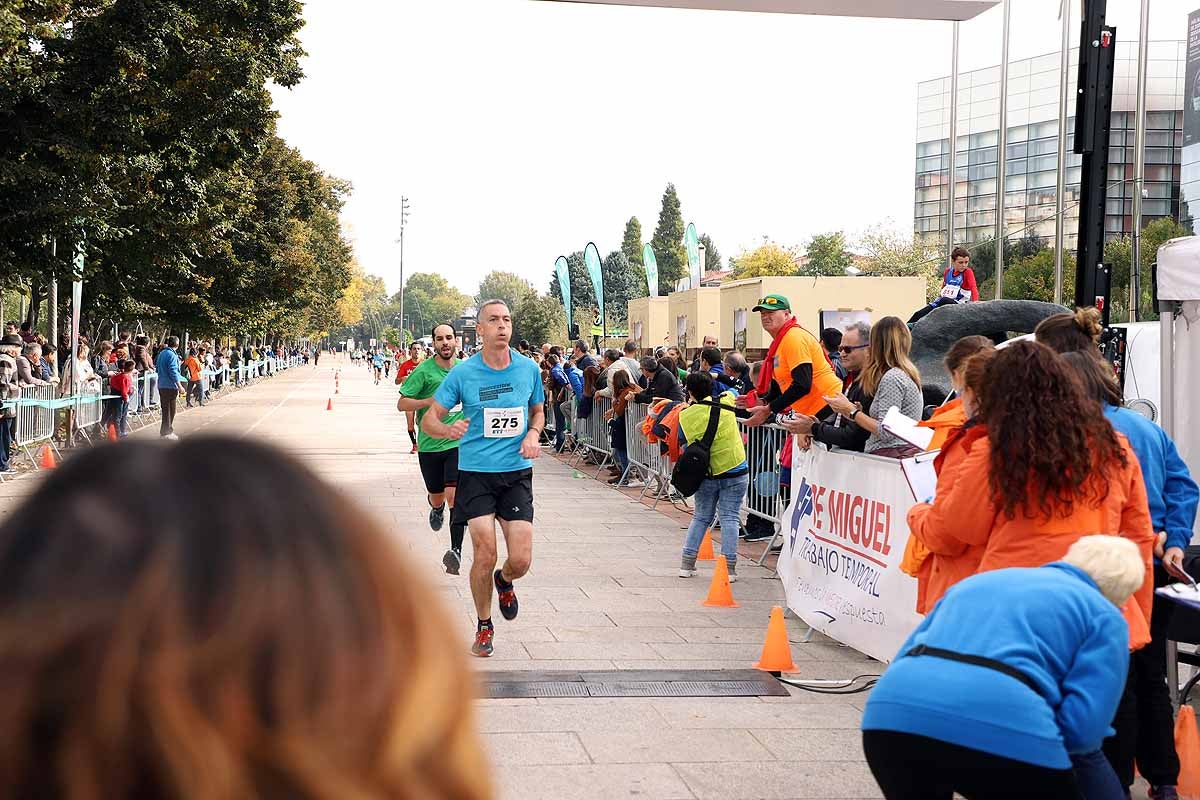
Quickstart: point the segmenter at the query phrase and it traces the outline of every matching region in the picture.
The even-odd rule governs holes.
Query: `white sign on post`
[[[778,564],[788,607],[813,628],[877,660],[889,662],[922,618],[916,611],[917,581],[899,569],[909,534],[905,515],[915,502],[899,460],[842,452],[833,453],[816,444],[806,452],[793,445],[792,499],[781,520],[784,541]]]

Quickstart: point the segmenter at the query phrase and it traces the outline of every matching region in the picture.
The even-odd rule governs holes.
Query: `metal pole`
[[[1136,322],[1138,318],[1138,308],[1140,301],[1140,280],[1142,212],[1142,198],[1144,183],[1145,159],[1145,137],[1148,43],[1149,0],[1141,0],[1138,52],[1138,64],[1135,135],[1135,170],[1132,211],[1132,248],[1129,284],[1129,322]]]
[[[1010,26],[1010,0],[1002,0],[1003,20],[998,132],[997,157],[997,185],[995,255],[995,299],[1003,299],[1003,276],[1005,241],[1004,227],[1006,166],[1007,124],[1007,104]]]
[[[1055,221],[1054,303],[1061,305],[1063,300],[1063,262],[1065,247],[1065,196],[1066,150],[1068,107],[1070,94],[1069,81],[1070,47],[1070,20],[1071,4],[1070,0],[1063,0],[1060,11],[1062,22],[1062,32],[1060,56],[1060,87],[1057,162]]]
[[[946,256],[948,265],[950,254],[954,247],[955,217],[957,126],[957,104],[959,61],[959,21],[954,21],[952,28],[952,68],[950,93],[951,97],[950,108],[948,176],[948,216]]]
[[[57,279],[53,278],[50,283],[48,298],[48,341],[52,347],[57,348],[58,342],[58,302]],[[57,258],[57,242],[56,237],[51,240],[51,251],[52,258]]]
[[[401,346],[404,346],[404,289],[404,233],[408,212],[408,198],[402,195],[401,200],[401,210],[400,233],[399,243],[400,245],[400,285],[399,296],[400,316]]]
[[[52,344],[56,345],[58,321],[58,283],[56,278],[52,278],[48,289],[47,312],[47,321],[48,331]]]

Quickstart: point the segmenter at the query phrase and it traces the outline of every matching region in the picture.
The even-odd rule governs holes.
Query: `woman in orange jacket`
[[[1098,533],[1124,536],[1140,547],[1148,578],[1134,596],[1142,618],[1133,621],[1127,608],[1131,629],[1139,632],[1150,618],[1153,587],[1151,560],[1154,538],[1140,466],[1127,441],[1112,429],[1096,400],[1088,395],[1061,357],[1043,345],[1024,340],[999,351],[986,369],[978,416],[989,434],[975,442],[957,468],[953,485],[930,504],[918,504],[908,514],[913,534],[935,553],[983,547],[978,572],[1011,567],[1036,567],[1060,559],[1074,541],[1087,534]],[[931,608],[940,596],[931,591],[925,599]],[[1135,632],[1131,641],[1145,643]]]
[[[984,552],[984,545],[970,545],[957,540],[950,542],[940,541],[937,548],[928,548],[919,532],[930,518],[931,505],[923,502],[912,509],[908,517],[911,534],[903,568],[918,579],[917,613],[927,613],[950,586],[976,573]],[[952,372],[965,424],[949,430],[934,461],[934,467],[938,474],[936,496],[946,496],[960,477],[959,467],[980,440],[986,440],[987,428],[977,417],[980,400],[985,389],[987,368],[996,352],[987,339],[989,348],[976,350],[971,356],[957,362]]]
[[[951,432],[965,425],[971,415],[966,412],[963,406],[963,372],[968,359],[980,352],[994,350],[994,344],[990,338],[979,335],[974,335],[961,338],[955,342],[945,356],[943,363],[951,378],[951,384],[955,391],[956,397],[938,407],[928,419],[917,424],[921,427],[928,427],[934,429],[934,436],[926,449],[930,451],[943,448]]]

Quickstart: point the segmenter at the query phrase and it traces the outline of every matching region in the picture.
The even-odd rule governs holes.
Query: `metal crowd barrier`
[[[655,499],[654,508],[665,497],[674,492],[670,483],[671,465],[667,456],[662,453],[660,443],[650,444],[642,432],[643,425],[649,414],[650,405],[630,402],[627,406],[624,414],[626,433],[627,450],[631,471],[635,468],[640,472],[644,485],[640,496],[644,498],[648,492],[653,491]]]
[[[582,459],[591,452],[601,458],[597,475],[612,460],[612,451],[608,424],[604,416],[612,407],[611,399],[595,395],[591,412],[587,417],[579,418],[577,404],[572,402],[571,428],[576,447],[574,459]]]
[[[750,474],[750,479],[745,506],[747,513],[771,521],[777,520],[785,508],[780,460],[783,445],[788,432],[777,425],[765,425],[755,428],[749,427],[739,420],[739,428],[743,435]]]
[[[37,466],[33,448],[44,443],[58,451],[54,437],[67,415],[73,415],[75,429],[89,439],[88,429],[98,425],[104,417],[104,401],[113,398],[106,381],[101,389],[67,397],[59,397],[59,385],[22,386],[20,399],[13,401],[17,411],[15,445]],[[289,357],[282,359],[271,359],[252,362],[234,369],[227,364],[216,370],[204,370],[201,376],[206,380],[221,374],[226,382],[236,373],[243,386],[255,381],[261,375],[270,375],[297,365],[300,358]],[[136,420],[158,411],[157,375],[153,370],[137,378],[135,389],[130,398],[129,419]]]
[[[30,446],[52,439],[54,431],[54,414],[48,403],[56,398],[57,387],[53,385],[21,387],[21,399],[36,401],[47,405],[21,403],[17,408],[17,419],[16,442],[19,448],[28,456]]]
[[[750,477],[744,508],[747,517],[754,516],[773,522],[778,520],[789,500],[780,459],[788,432],[775,424],[753,428],[738,420],[745,445]],[[673,465],[659,443],[650,444],[642,430],[651,406],[641,403],[628,403],[624,416],[629,466],[621,478],[637,476],[644,482],[641,497],[651,494],[655,497],[654,506],[670,495],[683,510],[691,511],[691,506],[674,492],[669,479]],[[611,398],[595,396],[591,414],[585,418],[579,418],[575,398],[568,400],[566,419],[570,428],[566,444],[574,452],[570,464],[575,466],[589,455],[600,455],[600,469],[615,460],[608,423],[603,416],[612,408]],[[547,402],[548,431],[553,429],[553,410]]]

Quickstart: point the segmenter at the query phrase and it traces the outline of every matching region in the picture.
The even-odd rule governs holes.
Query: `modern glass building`
[[[1060,76],[1060,54],[1056,52],[1009,63],[1004,229],[1007,241],[1031,234],[1054,241]],[[954,232],[955,244],[970,244],[995,236],[996,228],[1000,66],[959,74]],[[1180,217],[1180,167],[1183,126],[1186,41],[1158,41],[1149,43],[1143,225],[1158,217]],[[918,234],[946,245],[948,221],[949,172],[950,76],[919,83],[914,226]],[[1117,42],[1108,178],[1109,184],[1105,229],[1111,238],[1132,232],[1137,57],[1137,42]],[[1081,156],[1073,154],[1074,106],[1078,51],[1072,51],[1069,77],[1065,190],[1065,247],[1076,248]],[[1191,218],[1185,206],[1183,216]]]

